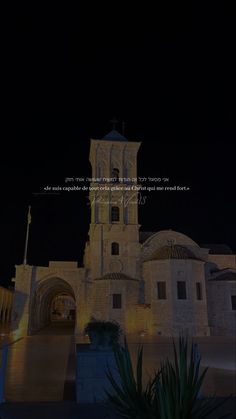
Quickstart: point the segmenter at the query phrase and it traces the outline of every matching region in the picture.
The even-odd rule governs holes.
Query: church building
[[[182,233],[169,230],[154,232],[140,232],[138,213],[139,189],[137,169],[137,157],[141,143],[128,140],[114,129],[103,138],[91,140],[89,158],[92,170],[89,196],[91,207],[91,217],[89,231],[89,239],[85,246],[83,266],[79,267],[77,262],[50,261],[48,266],[31,266],[27,264],[16,266],[15,287],[12,320],[12,328],[19,331],[22,336],[35,333],[53,321],[67,318],[75,320],[75,334],[81,334],[86,324],[91,318],[117,321],[126,334],[174,336],[186,331],[193,336],[220,335],[234,335],[236,323],[236,257],[226,246],[216,250],[210,246],[201,246]]]

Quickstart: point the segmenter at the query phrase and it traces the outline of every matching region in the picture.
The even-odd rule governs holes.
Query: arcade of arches
[[[75,296],[72,287],[67,282],[60,278],[50,278],[39,282],[33,298],[31,312],[31,333],[34,333],[50,325],[57,323],[57,329],[60,322],[65,327],[66,323],[70,324],[75,323],[76,317],[76,309]]]

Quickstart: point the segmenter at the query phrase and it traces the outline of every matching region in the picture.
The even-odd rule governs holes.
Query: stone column
[[[33,267],[28,265],[20,265],[16,267],[15,289],[14,298],[13,308],[15,315],[12,321],[12,327],[13,331],[18,331],[20,336],[26,336],[29,334],[30,310],[31,288],[32,277]]]

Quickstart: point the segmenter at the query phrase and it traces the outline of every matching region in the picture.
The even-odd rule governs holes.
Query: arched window
[[[114,241],[111,245],[111,254],[114,255],[119,255],[119,243],[115,242]]]
[[[114,222],[118,222],[120,217],[120,214],[119,207],[115,206],[114,205],[111,209],[111,221]]]
[[[120,294],[113,294],[113,309],[121,309],[122,307],[122,295]]]
[[[112,171],[112,178],[114,181],[115,182],[119,182],[119,169],[117,168],[113,168]]]

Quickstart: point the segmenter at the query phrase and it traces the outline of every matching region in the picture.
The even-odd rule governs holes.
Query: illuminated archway
[[[75,320],[76,305],[73,297],[64,292],[55,296],[52,301],[50,311],[50,316],[51,322],[71,321]]]
[[[43,280],[39,282],[35,291],[34,296],[32,300],[30,322],[30,330],[32,334],[47,326],[54,320],[67,320],[76,321],[76,300],[74,292],[70,284],[61,278],[54,277]],[[71,302],[66,309],[61,307],[60,311],[62,314],[62,318],[53,316],[53,310],[55,314],[55,301],[59,300]],[[67,312],[67,317],[63,318],[65,313]]]

